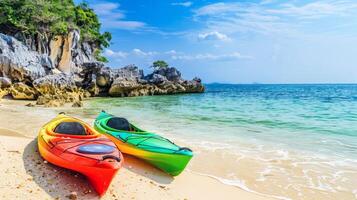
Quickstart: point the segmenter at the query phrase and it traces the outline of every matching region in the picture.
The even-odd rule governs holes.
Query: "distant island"
[[[55,106],[61,106],[67,103],[73,103],[73,106],[81,106],[83,98],[98,96],[107,96],[118,97],[186,93],[197,93],[204,92],[204,87],[199,77],[192,80],[184,80],[177,69],[168,65],[165,61],[160,60],[153,63],[153,73],[146,75],[136,65],[129,65],[125,67],[113,69],[105,66],[108,61],[102,54],[103,50],[109,46],[112,35],[108,32],[100,33],[101,24],[95,12],[85,3],[76,4],[72,1],[47,1],[35,0],[31,1],[13,0],[2,0],[0,4],[0,31],[0,98],[7,97],[13,99],[37,100],[36,105]]]

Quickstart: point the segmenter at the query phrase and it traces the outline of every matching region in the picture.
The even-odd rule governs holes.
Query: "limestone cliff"
[[[49,56],[49,61],[51,62],[51,66],[55,69],[57,69],[61,72],[68,74],[73,73],[80,73],[81,65],[85,62],[91,62],[96,61],[94,56],[94,52],[97,47],[93,44],[89,44],[88,42],[80,42],[80,35],[79,30],[72,30],[66,35],[57,36],[51,37],[47,36],[45,33],[41,36],[36,37],[27,37],[21,33],[13,35],[14,37],[25,44],[30,50],[35,51],[40,54]]]

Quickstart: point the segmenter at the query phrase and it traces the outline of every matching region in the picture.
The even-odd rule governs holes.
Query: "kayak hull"
[[[192,152],[184,150],[184,151],[179,150],[171,153],[165,152],[160,152],[147,150],[134,145],[132,145],[122,140],[118,135],[120,131],[116,132],[110,131],[105,128],[106,127],[101,125],[102,121],[97,119],[95,122],[94,128],[99,132],[105,135],[115,143],[122,153],[128,154],[143,160],[158,168],[167,173],[173,176],[179,175],[185,168],[193,156]]]
[[[107,137],[111,139],[123,153],[128,154],[143,160],[171,175],[176,176],[180,174],[185,168],[189,162],[193,156],[189,156],[177,154],[169,154],[153,152],[147,151],[139,148],[135,148],[134,146],[126,144],[112,135],[110,134],[106,134],[104,133]]]
[[[123,157],[121,153],[109,139],[99,134],[92,135],[87,138],[71,138],[70,136],[62,137],[58,137],[48,134],[46,124],[40,131],[38,138],[38,147],[40,155],[46,160],[52,164],[61,167],[78,172],[86,176],[92,186],[99,196],[103,196],[107,190],[111,182],[115,175],[121,167],[123,162]],[[77,152],[78,147],[90,144],[109,145],[114,146],[116,150],[112,154],[85,155]],[[107,155],[110,155],[108,159],[104,159]],[[110,158],[120,158],[120,160],[112,159]]]

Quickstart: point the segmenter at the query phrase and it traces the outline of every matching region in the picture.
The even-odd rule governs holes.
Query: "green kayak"
[[[194,154],[192,152],[189,148],[179,146],[167,139],[154,133],[151,133],[140,129],[127,121],[126,119],[114,116],[102,111],[96,119],[94,123],[95,129],[101,133],[106,135],[117,145],[121,152],[137,157],[146,161],[169,174],[176,176],[180,174],[184,169]]]

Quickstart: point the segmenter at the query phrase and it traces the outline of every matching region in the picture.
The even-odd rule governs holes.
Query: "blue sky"
[[[109,60],[108,66],[115,67],[121,67],[130,64],[135,64],[148,72],[152,69],[148,68],[154,60],[162,59],[181,70],[185,78],[201,77],[204,82],[247,83],[257,82],[268,83],[357,83],[357,0],[330,0],[318,1],[296,0],[217,1],[213,0],[191,1],[128,0],[124,1],[98,0],[86,0],[96,12],[102,21],[102,31],[109,31],[113,34],[112,44],[104,53]]]

